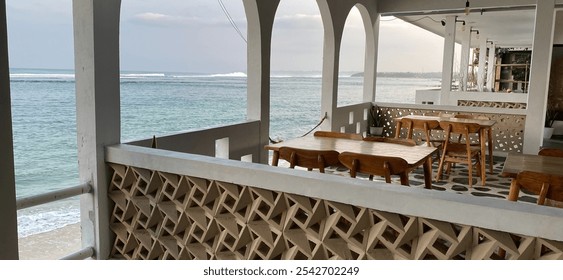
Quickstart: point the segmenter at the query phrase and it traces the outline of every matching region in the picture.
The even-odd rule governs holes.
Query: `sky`
[[[218,0],[122,0],[120,30],[120,62],[122,70],[139,71],[157,71],[203,73],[223,73],[246,72],[246,43],[229,22]],[[9,38],[10,68],[20,68],[73,69],[72,0],[7,0],[8,34]],[[322,67],[323,28],[316,0],[282,0],[276,14],[272,42],[272,71],[320,71]],[[440,72],[442,63],[443,38],[393,18],[382,18],[380,26],[378,72]],[[363,72],[364,31],[357,9],[348,15],[341,53],[340,71]],[[221,0],[245,39],[246,35],[246,21],[242,0]]]

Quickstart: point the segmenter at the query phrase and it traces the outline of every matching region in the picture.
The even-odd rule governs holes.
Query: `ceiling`
[[[474,10],[468,15],[462,12],[457,12],[434,14],[402,15],[397,17],[405,21],[418,26],[424,29],[444,37],[445,28],[441,21],[446,19],[446,16],[457,16],[457,21],[465,21],[465,28],[479,31],[479,38],[485,37],[488,41],[493,41],[497,46],[504,47],[531,47],[532,45],[535,17],[535,9],[516,9],[512,10],[502,10],[496,11]],[[456,42],[462,43],[462,36],[460,36],[463,26],[462,22],[457,22],[456,35]],[[477,32],[472,32],[471,47],[478,47]]]

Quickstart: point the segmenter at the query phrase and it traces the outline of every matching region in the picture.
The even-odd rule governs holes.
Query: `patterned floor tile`
[[[494,157],[493,175],[487,172],[485,186],[480,185],[480,181],[474,173],[473,187],[468,187],[468,171],[465,165],[458,165],[452,169],[450,175],[444,174],[441,181],[433,180],[432,185],[433,190],[450,192],[465,195],[471,195],[481,197],[488,197],[502,199],[506,199],[508,195],[511,179],[500,176],[505,158],[503,157]],[[424,181],[423,170],[421,166],[409,174],[410,187],[424,187]],[[532,203],[536,203],[537,199],[535,195],[522,191],[519,198],[519,201]],[[347,169],[340,168],[330,168],[326,169],[327,173],[345,176],[349,176]],[[437,163],[433,164],[433,177],[435,178],[436,172],[438,168]],[[367,180],[368,176],[362,174],[358,174],[357,178]],[[280,159],[279,165],[285,167],[289,165]],[[401,184],[398,178],[392,178],[393,183]],[[385,181],[380,176],[373,179],[379,181]]]

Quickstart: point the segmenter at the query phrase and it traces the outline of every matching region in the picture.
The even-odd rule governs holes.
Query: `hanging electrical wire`
[[[232,18],[227,9],[222,1],[223,0],[218,0],[218,2],[221,8],[225,14],[230,23],[235,30],[242,39],[247,43],[247,41],[240,29],[238,27],[235,22]]]
[[[222,1],[223,0],[218,0],[218,2],[225,15],[232,26],[242,39],[247,43],[246,39],[232,18],[226,7]],[[314,130],[320,126],[328,117],[327,113],[326,112],[323,118],[322,118],[318,124],[302,136],[303,137],[309,134]],[[269,138],[270,142],[273,143],[278,143],[284,141],[282,140],[273,140],[270,136]]]

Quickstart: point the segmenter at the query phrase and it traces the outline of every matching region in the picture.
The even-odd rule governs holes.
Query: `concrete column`
[[[321,115],[328,115],[328,121],[323,122],[320,128],[323,130],[336,130],[339,128],[333,126],[333,116],[337,106],[338,84],[339,62],[342,35],[346,17],[342,18],[343,11],[334,7],[339,3],[329,0],[316,0],[319,7],[324,29],[323,61],[322,76],[321,105]],[[349,12],[349,9],[344,10]]]
[[[468,78],[469,60],[471,45],[471,29],[468,25],[461,33],[462,41],[462,45],[460,65],[459,72],[461,79],[460,83],[461,86],[460,91],[466,91],[467,89]]]
[[[440,101],[440,105],[449,105],[449,97],[451,89],[452,80],[453,72],[453,66],[455,47],[456,23],[456,16],[447,16],[446,19],[445,33],[444,44],[443,63],[442,72],[442,79]]]
[[[363,102],[375,102],[376,91],[377,61],[378,47],[379,27],[380,17],[377,11],[377,1],[370,1],[361,5],[357,6],[362,17],[366,34],[366,42],[364,66]]]
[[[275,14],[280,1],[278,0],[244,0],[243,2],[247,19],[248,32],[247,45],[247,119],[252,120],[260,120],[260,147],[269,144],[270,112],[270,89],[271,45],[272,31]],[[263,149],[260,149],[258,162],[267,163],[268,159],[268,152]]]
[[[332,120],[333,114],[337,107],[338,85],[338,78],[341,43],[343,31],[346,19],[350,11],[359,1],[325,0],[317,0],[324,28],[323,64],[322,79],[321,114],[328,116],[328,122],[325,121],[321,126],[321,130],[331,130],[335,131],[339,129]],[[368,75],[373,75],[374,66],[370,63],[370,67]]]
[[[483,91],[485,86],[486,65],[487,47],[487,40],[486,36],[483,35],[485,34],[480,34],[479,43],[479,50],[480,48],[479,55],[478,73],[477,78],[477,90],[479,91]]]
[[[19,258],[18,247],[18,239],[17,216],[15,186],[14,159],[11,108],[10,85],[8,54],[8,43],[6,13],[6,7],[5,0],[0,0],[0,226],[0,260],[15,260]]]
[[[109,216],[110,212],[107,193],[109,178],[108,168],[105,162],[105,146],[120,143],[120,93],[119,38],[120,0],[105,1],[89,0],[73,0],[73,20],[74,28],[77,122],[77,139],[80,182],[90,182],[94,190],[92,195],[84,195],[81,199],[81,215],[82,245],[95,247],[95,259],[107,259],[110,253],[111,243],[111,234],[109,228]]]
[[[489,56],[488,61],[487,79],[486,86],[487,89],[492,92],[494,90],[495,82],[495,73],[496,69],[495,65],[496,61],[496,45],[493,41],[489,46],[488,55]]]
[[[524,142],[523,152],[526,154],[536,154],[543,142],[543,131],[548,93],[552,51],[553,45],[553,40],[555,16],[555,0],[537,0],[533,42],[530,75],[530,80],[525,127]]]

